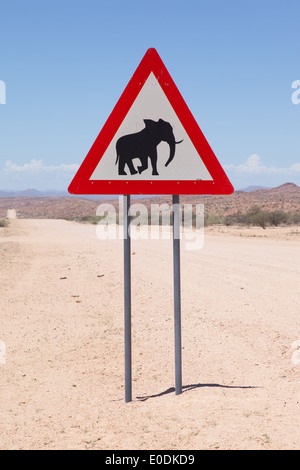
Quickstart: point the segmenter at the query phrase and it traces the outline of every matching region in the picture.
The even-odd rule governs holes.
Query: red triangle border
[[[115,194],[130,194],[134,195],[141,194],[169,194],[231,194],[234,190],[232,185],[181,95],[155,48],[149,48],[118,101],[83,162],[74,177],[68,189],[70,194]],[[203,162],[213,179],[209,181],[199,180],[192,181],[188,180],[171,181],[167,180],[89,180],[111,141],[115,135],[151,72],[154,74],[166,96],[194,145]]]

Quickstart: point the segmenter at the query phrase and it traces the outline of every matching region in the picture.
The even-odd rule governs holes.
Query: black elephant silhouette
[[[148,168],[148,159],[150,158],[152,169],[152,175],[159,175],[157,168],[157,147],[160,142],[164,141],[168,143],[170,148],[170,153],[169,158],[165,165],[166,167],[173,160],[175,153],[175,145],[180,143],[183,141],[176,142],[171,124],[161,119],[160,118],[157,122],[150,119],[144,119],[145,128],[136,133],[123,136],[119,138],[116,144],[116,153],[117,151],[116,165],[118,162],[118,175],[126,175],[125,168],[126,163],[132,176],[133,175],[139,172],[139,175]],[[136,170],[133,164],[133,159],[139,159],[141,163]]]

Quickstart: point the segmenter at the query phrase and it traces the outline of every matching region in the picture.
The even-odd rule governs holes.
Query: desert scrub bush
[[[300,223],[300,212],[295,212],[293,213],[289,213],[288,215],[288,219],[287,223],[291,225],[299,225]]]
[[[8,221],[4,219],[0,219],[0,227],[7,227],[8,223]]]
[[[271,226],[288,225],[295,225],[300,223],[300,213],[286,213],[286,212],[277,210],[273,211],[266,211],[262,210],[259,206],[253,206],[245,213],[238,212],[234,214],[228,215],[224,218],[224,222],[226,226],[234,225],[259,226],[265,229],[267,225]]]
[[[104,216],[90,216],[72,217],[64,217],[65,220],[73,221],[81,223],[95,224],[95,225],[103,219],[105,218],[105,214]]]
[[[264,211],[258,206],[254,206],[249,209],[245,215],[245,225],[261,226],[264,230],[267,224],[270,223],[270,215],[268,212]]]
[[[288,214],[282,211],[274,211],[269,213],[270,224],[277,226],[281,224],[286,224],[288,220]]]
[[[224,222],[224,216],[218,214],[212,213],[208,213],[210,214],[205,215],[204,220],[204,226],[214,225],[223,224]]]

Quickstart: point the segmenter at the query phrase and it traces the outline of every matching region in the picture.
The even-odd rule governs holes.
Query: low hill
[[[206,214],[211,213],[224,216],[238,213],[246,213],[252,206],[259,206],[262,210],[269,211],[300,212],[300,187],[292,183],[286,183],[278,187],[266,189],[259,189],[249,192],[237,191],[230,195],[213,195],[209,196],[185,195],[181,195],[180,200],[181,204],[204,204]],[[84,197],[12,197],[0,198],[0,217],[6,217],[8,209],[15,209],[18,218],[68,218],[73,219],[88,216],[95,216],[98,205],[102,203],[111,203],[117,207],[119,203],[118,197],[109,199],[107,196],[98,199],[88,199]],[[143,203],[149,208],[151,204],[159,204],[166,203],[171,204],[172,200],[171,196],[154,196],[140,198],[136,197],[132,199],[132,203]]]

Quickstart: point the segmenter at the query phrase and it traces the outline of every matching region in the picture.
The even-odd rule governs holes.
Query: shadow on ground
[[[214,383],[210,383],[206,384],[198,383],[199,384],[194,384],[186,385],[182,386],[182,393],[191,390],[204,387],[216,387],[228,389],[254,389],[259,387],[251,386],[231,386],[218,384]],[[156,398],[170,393],[174,393],[175,391],[175,387],[170,387],[170,388],[160,393],[146,396],[142,397],[138,396],[135,398],[140,401],[145,401],[149,399],[150,398]]]

